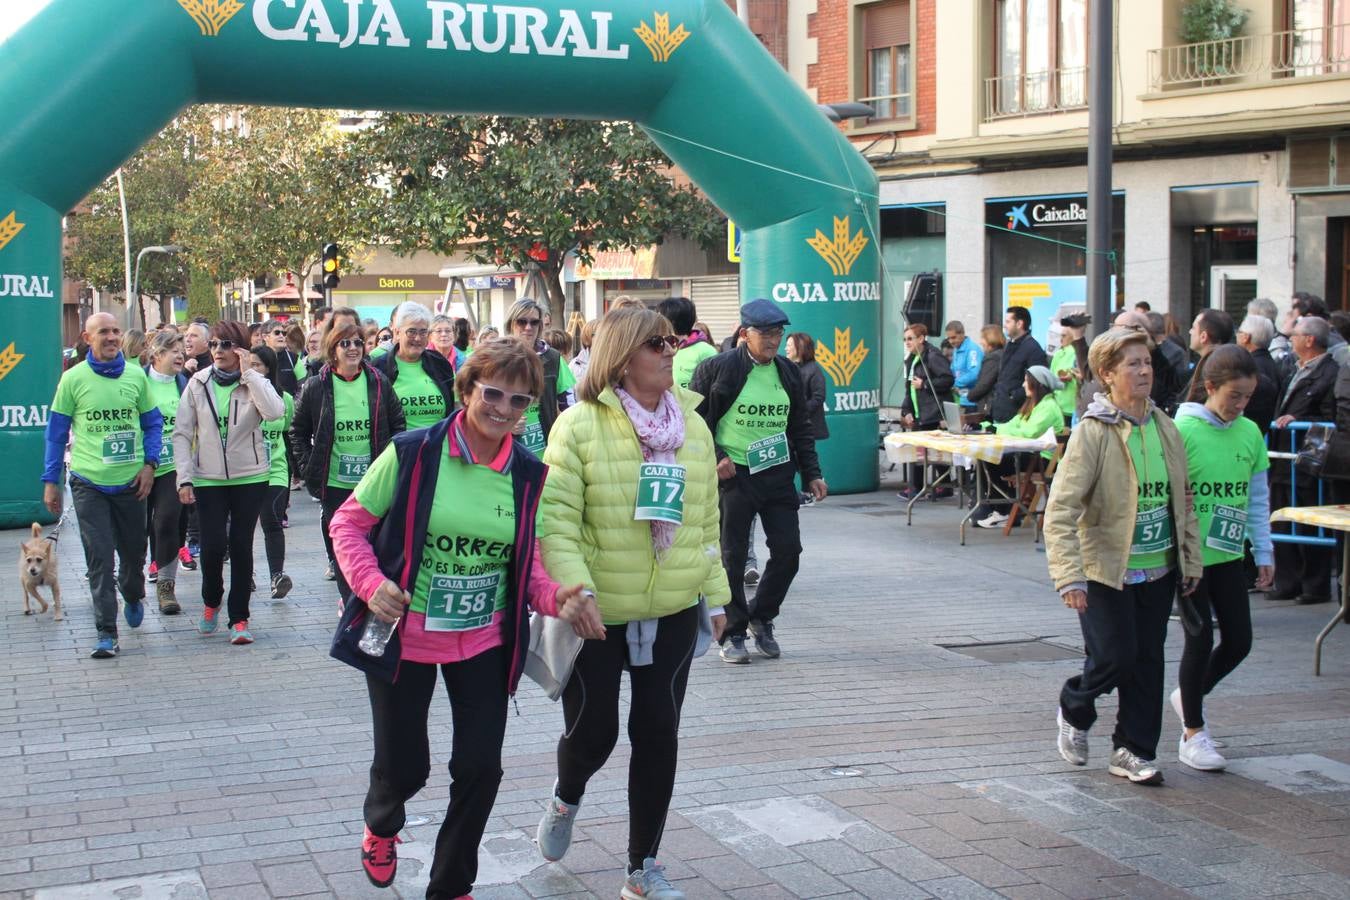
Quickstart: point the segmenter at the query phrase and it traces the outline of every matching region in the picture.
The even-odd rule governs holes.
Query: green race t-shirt
[[[285,407],[285,412],[282,418],[272,421],[264,421],[261,426],[265,448],[269,454],[270,464],[268,479],[269,486],[284,487],[289,485],[289,468],[286,453],[285,436],[294,417],[294,401],[290,393],[283,391],[282,396]]]
[[[74,444],[71,456],[71,471],[87,481],[105,487],[119,487],[130,483],[144,465],[144,450],[139,416],[155,407],[144,371],[138,365],[128,364],[120,377],[112,378],[97,374],[85,361],[62,374],[50,410],[70,417]]]
[[[180,396],[175,379],[164,383],[151,377],[147,377],[147,388],[154,404],[160,409],[163,420],[163,433],[159,467],[155,470],[157,477],[176,471],[172,438]]]
[[[1063,387],[1054,394],[1060,408],[1066,418],[1070,417],[1076,412],[1077,392],[1079,384],[1077,380],[1066,380]],[[1060,347],[1051,358],[1050,371],[1058,377],[1061,370],[1074,370],[1077,365],[1077,355],[1072,345]]]
[[[442,453],[421,564],[415,580],[410,611],[426,615],[426,631],[468,631],[490,625],[494,613],[505,609],[508,570],[514,546],[515,532],[514,496],[511,475],[496,472],[487,465],[467,464],[463,459],[450,457],[448,450]],[[382,518],[391,507],[398,478],[398,458],[392,445],[380,455],[354,493],[359,504],[371,514]]]
[[[445,398],[439,387],[423,367],[420,361],[410,363],[396,357],[397,373],[394,388],[404,411],[406,426],[409,430],[430,426],[444,418],[447,414]]]
[[[675,383],[681,387],[687,389],[691,383],[694,372],[702,361],[717,354],[717,350],[705,341],[700,341],[680,349],[676,354],[673,361],[673,375]]]
[[[363,370],[353,381],[345,381],[334,374],[332,378],[334,398],[334,442],[330,458],[328,487],[351,489],[360,481],[371,461],[371,415],[367,384],[367,373]]]
[[[1250,483],[1253,476],[1270,468],[1268,452],[1258,427],[1250,419],[1239,417],[1226,428],[1218,428],[1198,416],[1180,416],[1176,422],[1185,444],[1201,543],[1203,565],[1208,566],[1241,559],[1244,555]]]
[[[233,393],[239,388],[239,381],[224,387],[213,380],[208,380],[208,386],[212,393],[212,401],[214,405],[219,433],[222,446],[227,445],[230,425],[230,404]],[[265,472],[255,475],[219,480],[215,479],[199,478],[195,479],[195,487],[217,487],[266,483],[269,475]]]
[[[1151,420],[1145,426],[1132,428],[1127,441],[1136,476],[1138,494],[1137,513],[1127,565],[1129,569],[1152,569],[1168,567],[1174,555],[1174,528],[1169,505],[1171,490],[1170,481],[1157,424]]]
[[[546,444],[538,403],[531,405],[524,414],[525,431],[521,439],[527,449],[542,459]],[[565,361],[560,361],[556,390],[557,396],[561,396],[574,387],[577,379]]]
[[[753,474],[787,462],[791,459],[785,432],[791,403],[779,375],[776,363],[772,362],[765,365],[753,364],[743,388],[730,408],[719,421],[715,436],[717,445],[737,464],[748,466]]]

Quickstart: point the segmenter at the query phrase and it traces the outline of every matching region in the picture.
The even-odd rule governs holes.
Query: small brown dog
[[[20,579],[24,592],[24,615],[33,615],[29,600],[30,595],[38,604],[41,612],[47,612],[48,604],[38,593],[37,587],[45,585],[51,588],[54,621],[61,621],[63,617],[57,571],[56,542],[42,536],[40,524],[32,523],[32,539],[21,543]]]

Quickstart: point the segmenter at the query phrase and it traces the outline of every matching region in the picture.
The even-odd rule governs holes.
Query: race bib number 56
[[[747,465],[751,475],[788,462],[790,458],[787,439],[785,433],[780,433],[758,440],[748,445],[746,452]]]

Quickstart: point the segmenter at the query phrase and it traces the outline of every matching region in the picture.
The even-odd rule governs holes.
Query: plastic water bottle
[[[372,613],[368,612],[362,636],[358,644],[359,649],[368,656],[375,657],[381,657],[385,652],[388,643],[399,621],[387,622]]]

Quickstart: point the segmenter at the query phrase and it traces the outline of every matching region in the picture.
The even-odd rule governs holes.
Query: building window
[[[859,99],[877,111],[874,120],[910,119],[913,114],[913,60],[910,36],[911,26],[911,0],[888,0],[865,7],[862,11],[862,45],[865,57],[866,96]]]
[[[986,112],[988,118],[1086,107],[1087,99],[1087,0],[995,0],[996,58],[996,75],[986,81]]]
[[[1288,6],[1287,16],[1293,33],[1291,37],[1291,67],[1296,75],[1314,75],[1350,72],[1350,0],[1287,0]]]

